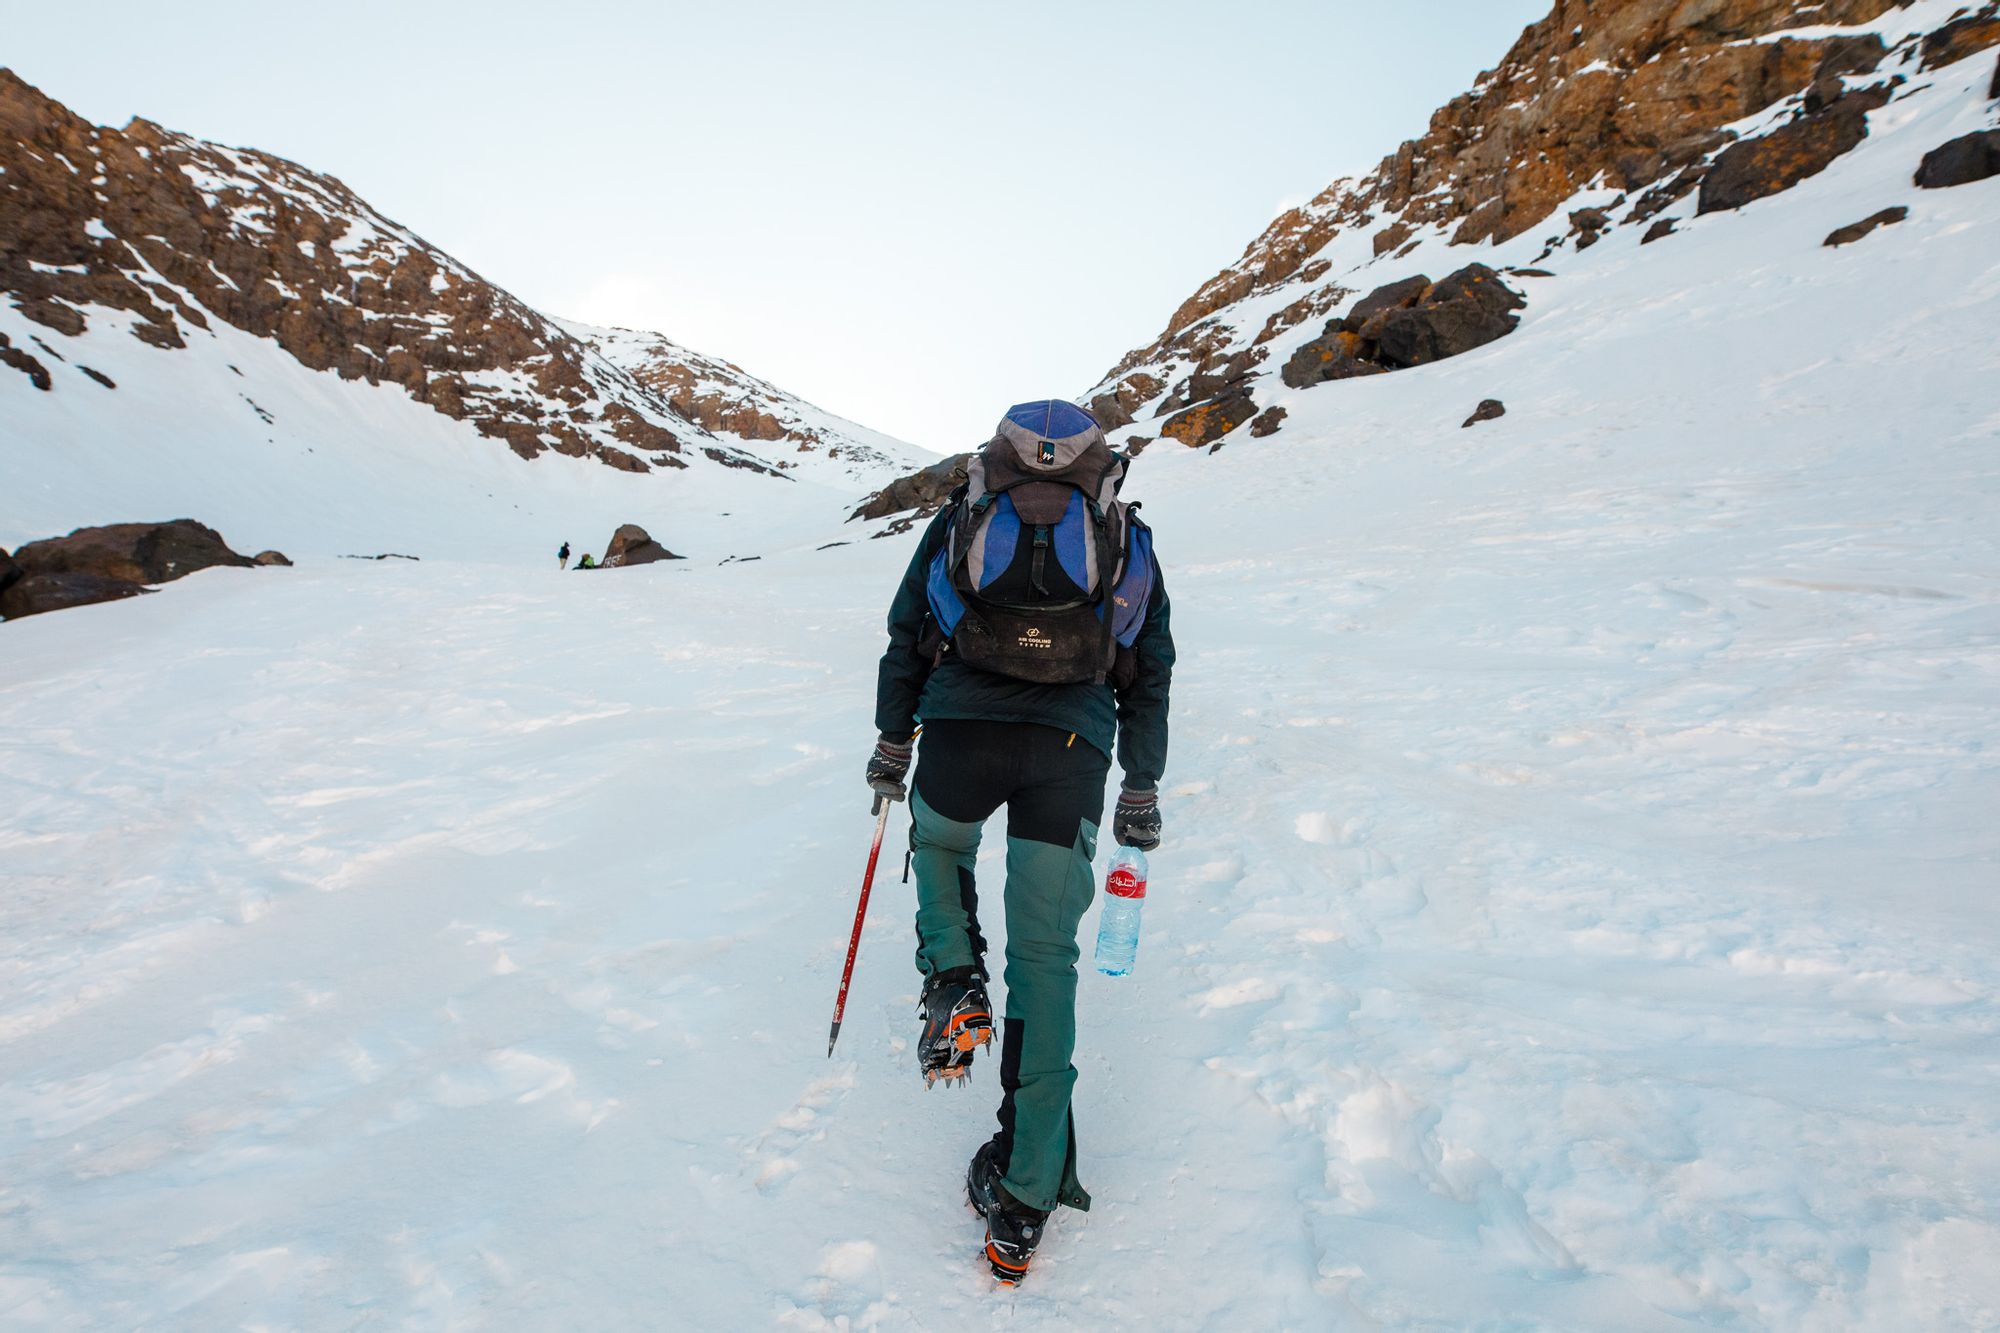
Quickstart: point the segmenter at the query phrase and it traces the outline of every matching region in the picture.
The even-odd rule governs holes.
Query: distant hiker
[[[559,550],[559,569],[566,570],[568,561],[570,557],[571,552],[569,544],[565,540]]]
[[[586,552],[581,558],[578,564],[578,570],[590,570],[598,567],[592,555]]]
[[[961,1083],[993,1029],[973,872],[983,823],[1003,805],[1007,810],[1005,1019],[1000,1057],[999,1131],[974,1155],[967,1173],[968,1196],[987,1220],[986,1256],[997,1279],[1011,1284],[1023,1274],[1055,1206],[1089,1207],[1077,1175],[1071,1105],[1079,924],[1095,892],[1092,868],[1114,738],[1124,778],[1112,826],[1117,842],[1150,851],[1162,835],[1156,789],[1166,758],[1169,683],[1174,658],[1167,599],[1148,529],[1117,495],[1131,461],[1111,451],[1093,417],[1068,401],[1038,401],[1011,407],[945,508],[928,526],[891,606],[877,692],[878,741],[865,776],[874,791],[903,800],[919,721],[923,739],[913,784],[910,848],[917,885],[917,965],[923,976],[919,1062],[926,1082]]]

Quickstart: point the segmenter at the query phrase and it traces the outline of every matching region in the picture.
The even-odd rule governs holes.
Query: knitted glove
[[[1119,845],[1134,847],[1146,853],[1156,849],[1160,842],[1163,827],[1156,789],[1135,790],[1128,788],[1121,791],[1113,819],[1114,838]]]
[[[905,782],[913,757],[914,749],[911,737],[896,740],[884,735],[879,737],[866,769],[866,780],[869,787],[881,796],[897,801],[905,800],[907,794]]]

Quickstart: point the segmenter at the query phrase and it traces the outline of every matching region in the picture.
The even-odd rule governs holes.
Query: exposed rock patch
[[[1955,63],[1980,51],[2000,44],[2000,16],[1990,13],[1963,17],[1946,24],[1925,37],[1922,48],[1923,58],[1922,69],[1927,70]]]
[[[1860,144],[1867,135],[1867,114],[1887,102],[1887,88],[1874,88],[1845,94],[1821,110],[1803,116],[1764,135],[1737,143],[1722,151],[1700,183],[1699,214],[1740,207],[1761,198],[1780,193],[1825,170],[1832,162]]]
[[[1496,419],[1505,415],[1507,410],[1503,402],[1496,399],[1485,399],[1480,402],[1475,410],[1462,424],[1462,428],[1468,428],[1479,423]]]
[[[873,520],[908,511],[915,511],[915,517],[926,517],[942,508],[952,491],[966,480],[968,467],[973,455],[969,452],[951,456],[911,474],[898,478],[869,497],[850,515],[850,519]]]
[[[0,592],[0,619],[13,620],[37,614],[137,596],[151,590],[133,581],[88,573],[38,573],[24,576]]]
[[[131,523],[79,529],[66,536],[25,544],[14,553],[14,559],[27,574],[88,574],[140,584],[158,584],[211,567],[252,567],[254,562],[230,549],[217,531],[192,520],[181,519],[163,523]]]
[[[1508,334],[1520,323],[1514,312],[1526,304],[1489,266],[1473,263],[1435,284],[1421,275],[1385,285],[1361,300],[1347,316],[1329,323],[1320,337],[1302,345],[1282,369],[1281,378],[1290,387],[1303,389],[1320,383],[1426,364],[1464,353]]]
[[[1217,399],[1187,408],[1167,419],[1161,426],[1162,435],[1193,448],[1212,444],[1258,414],[1256,406],[1249,393],[1239,391]]]
[[[1264,438],[1276,433],[1288,415],[1287,409],[1282,406],[1271,406],[1253,419],[1250,426],[1250,432],[1253,438]]]
[[[1915,176],[1915,184],[1926,189],[1950,188],[1991,178],[2000,172],[2000,129],[1974,132],[1946,142],[1925,155]]]
[[[273,549],[260,552],[252,559],[257,566],[271,567],[291,567],[294,563],[281,552]]]
[[[1880,211],[1863,220],[1837,229],[1828,235],[1822,245],[1829,247],[1838,247],[1855,242],[1882,226],[1897,224],[1907,220],[1909,209],[1905,206],[1895,206]]]

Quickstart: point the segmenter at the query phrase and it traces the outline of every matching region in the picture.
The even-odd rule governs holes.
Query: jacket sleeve
[[[1137,661],[1133,682],[1117,696],[1118,760],[1125,773],[1125,785],[1139,790],[1156,786],[1165,768],[1168,746],[1168,713],[1171,676],[1176,656],[1170,625],[1170,604],[1156,558],[1154,583],[1145,624],[1134,644]]]
[[[887,622],[889,644],[879,663],[875,723],[879,732],[898,740],[907,739],[915,730],[917,705],[933,665],[931,659],[917,650],[930,608],[926,589],[929,563],[944,543],[948,518],[952,510],[949,506],[931,521],[907,568],[893,600]]]

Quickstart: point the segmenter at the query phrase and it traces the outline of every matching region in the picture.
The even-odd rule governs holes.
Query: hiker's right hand
[[[1119,845],[1133,847],[1143,852],[1153,851],[1160,845],[1163,828],[1156,789],[1140,789],[1122,788],[1114,814],[1113,823],[1114,838]]]
[[[866,780],[869,787],[879,795],[895,801],[903,801],[907,795],[905,781],[913,758],[914,748],[912,739],[895,740],[884,734],[879,737],[866,769]]]

